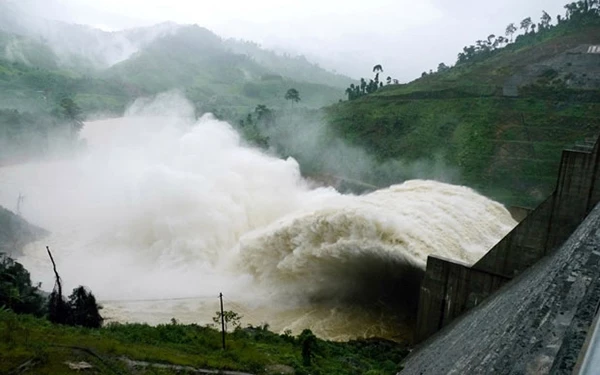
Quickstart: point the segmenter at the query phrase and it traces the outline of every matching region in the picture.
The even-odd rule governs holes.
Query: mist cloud
[[[266,47],[288,52],[303,54],[324,67],[356,78],[368,75],[375,64],[382,64],[387,75],[406,81],[416,78],[424,71],[436,68],[439,63],[453,64],[462,48],[490,34],[503,34],[506,25],[529,16],[537,20],[543,9],[553,16],[564,13],[565,0],[534,0],[530,1],[506,0],[491,2],[468,0],[448,1],[444,0],[402,1],[378,0],[369,2],[359,1],[323,1],[284,2],[269,0],[259,0],[250,4],[236,0],[213,2],[198,2],[153,0],[105,1],[101,5],[92,0],[65,0],[61,2],[42,0],[22,0],[30,9],[43,9],[46,16],[71,22],[99,25],[112,29],[139,26],[170,20],[182,23],[195,23],[209,28],[221,36],[257,41]]]

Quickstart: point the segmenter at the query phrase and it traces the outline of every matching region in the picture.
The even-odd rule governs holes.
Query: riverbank
[[[0,310],[0,373],[13,374],[62,374],[75,373],[74,365],[90,366],[93,374],[155,374],[200,373],[205,370],[220,371],[235,371],[256,374],[354,374],[394,374],[401,369],[397,365],[409,353],[405,346],[386,340],[375,339],[351,341],[344,343],[326,341],[314,338],[310,348],[310,365],[302,354],[307,335],[278,335],[269,331],[267,327],[250,327],[227,334],[226,340],[227,350],[222,349],[220,332],[211,327],[173,323],[154,327],[143,324],[110,325],[96,330],[53,325],[46,320],[24,315],[18,315],[6,310]]]

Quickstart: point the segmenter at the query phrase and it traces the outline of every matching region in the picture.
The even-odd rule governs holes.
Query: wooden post
[[[225,321],[224,317],[223,300],[223,296],[221,292],[219,296],[220,300],[221,319],[222,333],[222,349],[224,350],[226,349],[225,338]]]

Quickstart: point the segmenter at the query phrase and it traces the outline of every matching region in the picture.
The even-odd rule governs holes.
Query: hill
[[[561,150],[600,132],[600,54],[592,53],[594,45],[600,44],[600,16],[596,10],[584,19],[573,16],[554,26],[547,25],[537,32],[529,32],[503,48],[480,48],[478,54],[468,47],[457,65],[451,68],[441,66],[437,73],[426,74],[409,84],[385,86],[372,93],[326,108],[328,121],[335,131],[351,143],[365,148],[376,155],[380,161],[393,159],[428,160],[441,156],[448,165],[458,168],[461,175],[458,182],[469,185],[506,204],[535,206],[552,191]],[[472,55],[465,59],[467,51]],[[478,45],[487,45],[479,40]]]
[[[301,57],[281,55],[262,49],[257,44],[232,40],[224,40],[207,29],[194,25],[181,25],[170,23],[115,32],[108,32],[85,26],[41,19],[24,12],[17,2],[0,2],[0,164],[46,153],[57,143],[48,139],[66,138],[67,142],[58,142],[64,149],[74,138],[65,121],[75,123],[94,116],[119,116],[134,99],[141,96],[152,96],[164,91],[178,89],[194,104],[197,114],[212,112],[233,122],[245,117],[259,105],[266,105],[275,109],[288,105],[283,96],[289,88],[298,89],[301,97],[300,107],[316,109],[342,99],[342,85],[352,79],[325,70]],[[61,104],[66,99],[74,103],[75,111],[67,111]],[[77,118],[70,118],[76,112]]]
[[[238,54],[231,51],[221,38],[204,28],[195,25],[181,27],[172,34],[158,38],[128,59],[109,68],[103,75],[107,79],[124,81],[150,94],[175,88],[183,88],[188,98],[205,110],[231,110],[241,116],[259,104],[279,107],[285,104],[284,93],[293,86],[303,94],[303,105],[316,108],[336,101],[341,98],[342,89],[317,82],[314,78],[298,81],[281,73],[289,71],[283,57],[280,66],[265,66],[248,54]],[[320,70],[323,75],[328,75],[335,78],[334,74]],[[307,70],[313,66],[306,62]]]

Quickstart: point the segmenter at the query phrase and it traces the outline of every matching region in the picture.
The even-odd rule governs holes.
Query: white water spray
[[[106,306],[105,313],[114,319],[159,322],[172,318],[209,324],[218,292],[223,292],[248,321],[255,324],[268,321],[275,330],[311,328],[322,336],[337,339],[366,335],[397,336],[399,324],[390,313],[372,312],[361,303],[414,299],[414,292],[429,253],[472,263],[516,224],[502,206],[466,188],[429,181],[411,181],[363,196],[342,195],[330,188],[311,189],[300,176],[298,165],[293,159],[281,160],[244,146],[231,126],[207,115],[194,124],[187,116],[147,117],[164,112],[163,101],[134,106],[129,117],[86,124],[82,136],[87,139],[88,149],[73,159],[11,166],[0,169],[0,204],[12,209],[20,193],[26,197],[20,209],[26,219],[53,232],[50,237],[27,247],[21,261],[48,290],[54,284],[44,251],[46,243],[53,249],[66,288],[88,285]],[[191,298],[188,300],[162,301],[174,298]],[[122,302],[135,299],[147,302]],[[173,101],[167,108],[177,107]]]

